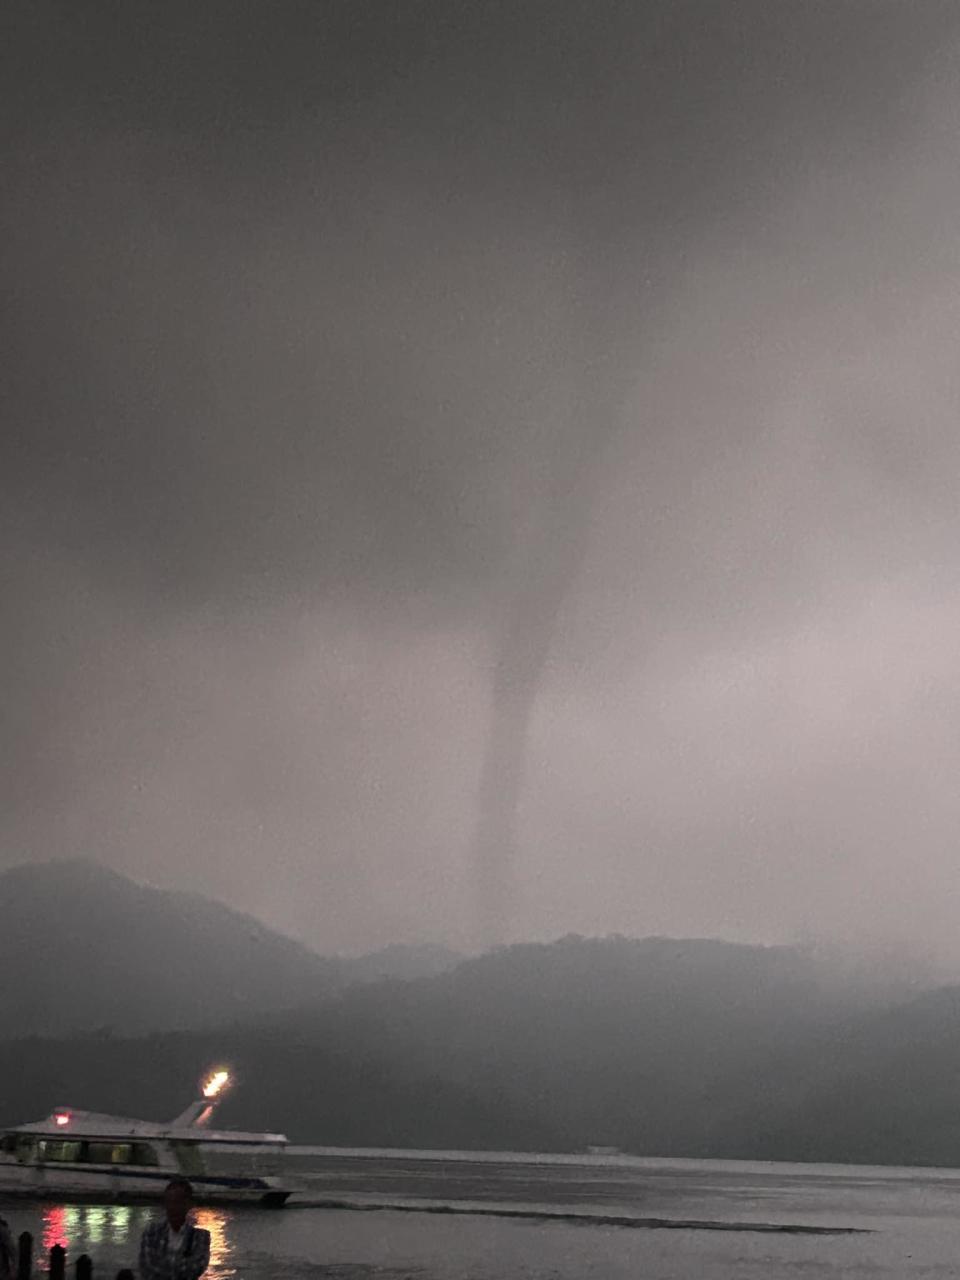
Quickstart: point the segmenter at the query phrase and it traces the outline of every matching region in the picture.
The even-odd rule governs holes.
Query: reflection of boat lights
[[[45,1210],[43,1217],[43,1248],[46,1253],[58,1244],[68,1250],[70,1243],[71,1230],[76,1228],[79,1220],[79,1214],[76,1207],[52,1206]]]
[[[224,1213],[210,1209],[200,1209],[195,1212],[194,1218],[196,1225],[210,1232],[210,1265],[206,1275],[209,1280],[226,1280],[236,1274],[236,1269],[229,1265],[232,1247],[227,1234],[227,1218]]]
[[[88,1208],[85,1212],[82,1224],[85,1237],[92,1244],[99,1244],[103,1241],[108,1220],[108,1211],[105,1207],[98,1206]]]
[[[71,1206],[58,1205],[47,1207],[42,1215],[42,1255],[48,1255],[51,1248],[58,1245],[70,1252],[93,1252],[105,1244],[129,1248],[131,1241],[138,1241],[141,1230],[154,1216],[150,1209],[132,1208],[128,1205],[103,1205]]]
[[[203,1097],[210,1099],[217,1097],[229,1081],[229,1074],[226,1070],[221,1068],[212,1072],[205,1081],[202,1086],[202,1093]]]
[[[130,1228],[132,1214],[130,1206],[118,1205],[107,1207],[106,1212],[106,1220],[109,1240],[113,1243],[126,1243]]]

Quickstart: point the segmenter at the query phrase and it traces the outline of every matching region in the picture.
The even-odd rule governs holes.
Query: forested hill
[[[275,1003],[293,1005],[338,988],[342,980],[338,967],[290,939],[273,933],[259,922],[197,895],[167,892],[141,885],[88,861],[66,861],[14,868],[0,876],[3,926],[0,930],[0,1023],[6,1036],[32,1033],[59,1034],[109,1028],[119,1033],[207,1025],[218,1020],[248,1015]]]
[[[803,1158],[960,1159],[960,1140],[952,1147],[950,1081],[960,1043],[950,1013],[957,1001],[948,994],[878,1009],[881,992],[836,979],[808,954],[784,948],[754,948],[709,941],[569,939],[552,945],[509,947],[432,977],[352,987],[309,1009],[275,1013],[268,1021],[217,1032],[166,1034],[139,1039],[89,1038],[0,1045],[0,1119],[6,1123],[36,1117],[58,1102],[161,1119],[179,1111],[205,1065],[226,1058],[240,1078],[220,1117],[228,1125],[285,1130],[295,1140],[344,1145],[579,1150],[590,1144],[608,1144],[647,1155]],[[931,1101],[911,1111],[904,1098],[913,1088],[909,1071]],[[862,1140],[871,1130],[890,1135],[884,1146]],[[908,1059],[901,1052],[907,1025],[915,1041]],[[901,1142],[891,1115],[903,1119]]]
[[[399,972],[407,976],[439,972],[459,957],[441,948],[393,948],[358,959],[325,958],[249,916],[196,894],[166,891],[139,884],[90,861],[76,860],[17,867],[0,874],[0,1038],[109,1030],[118,1035],[165,1029],[200,1028],[318,1002],[352,984]]]

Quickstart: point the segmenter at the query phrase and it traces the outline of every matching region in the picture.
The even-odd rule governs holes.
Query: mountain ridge
[[[355,982],[373,980],[365,966],[389,972],[390,955],[352,959],[324,956],[249,915],[192,891],[163,889],[134,880],[87,858],[17,865],[0,873],[0,898],[4,915],[0,938],[0,1036],[57,1035],[110,1029],[123,1033],[200,1028],[321,1001]],[[402,957],[410,973],[417,973],[417,955],[410,949]],[[441,964],[437,954],[423,961],[434,972]]]
[[[46,1114],[57,1103],[163,1120],[181,1111],[199,1074],[214,1061],[229,1061],[240,1084],[223,1103],[223,1123],[256,1130],[286,1130],[293,1139],[335,1145],[572,1151],[605,1144],[640,1155],[960,1165],[960,1124],[954,1116],[956,1062],[960,1062],[960,984],[920,991],[854,965],[845,973],[808,949],[696,939],[566,937],[551,943],[522,943],[465,959],[427,947],[420,976],[391,974],[392,948],[362,959],[363,980],[350,979],[350,961],[325,959],[250,918],[196,895],[155,890],[89,864],[57,864],[0,875],[7,924],[0,936],[0,1026],[0,1123],[14,1124]]]

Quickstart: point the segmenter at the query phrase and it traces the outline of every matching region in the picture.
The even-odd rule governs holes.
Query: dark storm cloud
[[[813,888],[801,919],[783,901],[797,865],[811,868],[840,828],[870,844],[883,821],[834,797],[822,828],[808,819],[784,734],[813,780],[831,767],[856,715],[839,712],[869,617],[919,628],[951,607],[947,550],[954,536],[951,250],[955,8],[949,4],[361,4],[14,6],[4,15],[3,442],[8,859],[82,850],[154,879],[186,878],[331,945],[470,930],[468,854],[496,646],[503,686],[516,692],[517,747],[536,713],[518,840],[516,927],[784,933],[803,928],[824,899]],[[923,716],[906,693],[871,757],[883,787],[914,774],[895,727]],[[889,710],[877,691],[906,660],[884,649],[864,698]],[[783,850],[762,875],[743,871],[758,846]]]
[[[538,448],[551,431],[524,421],[523,405],[576,362],[595,335],[598,294],[626,335],[617,354],[632,361],[691,236],[795,179],[821,148],[859,150],[886,131],[912,67],[943,26],[934,6],[919,20],[890,5],[870,15],[862,6],[733,7],[601,6],[588,22],[576,7],[532,6],[204,6],[194,15],[132,5],[85,13],[68,8],[32,10],[14,74],[14,180],[7,201],[12,385],[6,475],[20,485],[42,482],[72,544],[98,534],[112,550],[120,538],[174,594],[197,581],[205,594],[241,575],[348,579],[379,570],[454,583],[484,573],[505,551],[503,497],[526,427]],[[853,80],[846,69],[855,52],[870,72]]]

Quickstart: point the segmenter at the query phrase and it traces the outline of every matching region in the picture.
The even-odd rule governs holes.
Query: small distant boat
[[[280,1179],[287,1139],[284,1135],[210,1130],[209,1122],[231,1079],[227,1070],[221,1068],[211,1072],[201,1084],[200,1095],[178,1118],[167,1124],[59,1107],[45,1120],[8,1129],[0,1137],[0,1197],[57,1198],[123,1202],[157,1198],[166,1182],[176,1176],[189,1178],[200,1204],[255,1203],[279,1208],[291,1195]]]
[[[592,1145],[587,1147],[587,1154],[595,1156],[612,1156],[621,1154],[621,1148],[616,1146],[604,1145]]]

